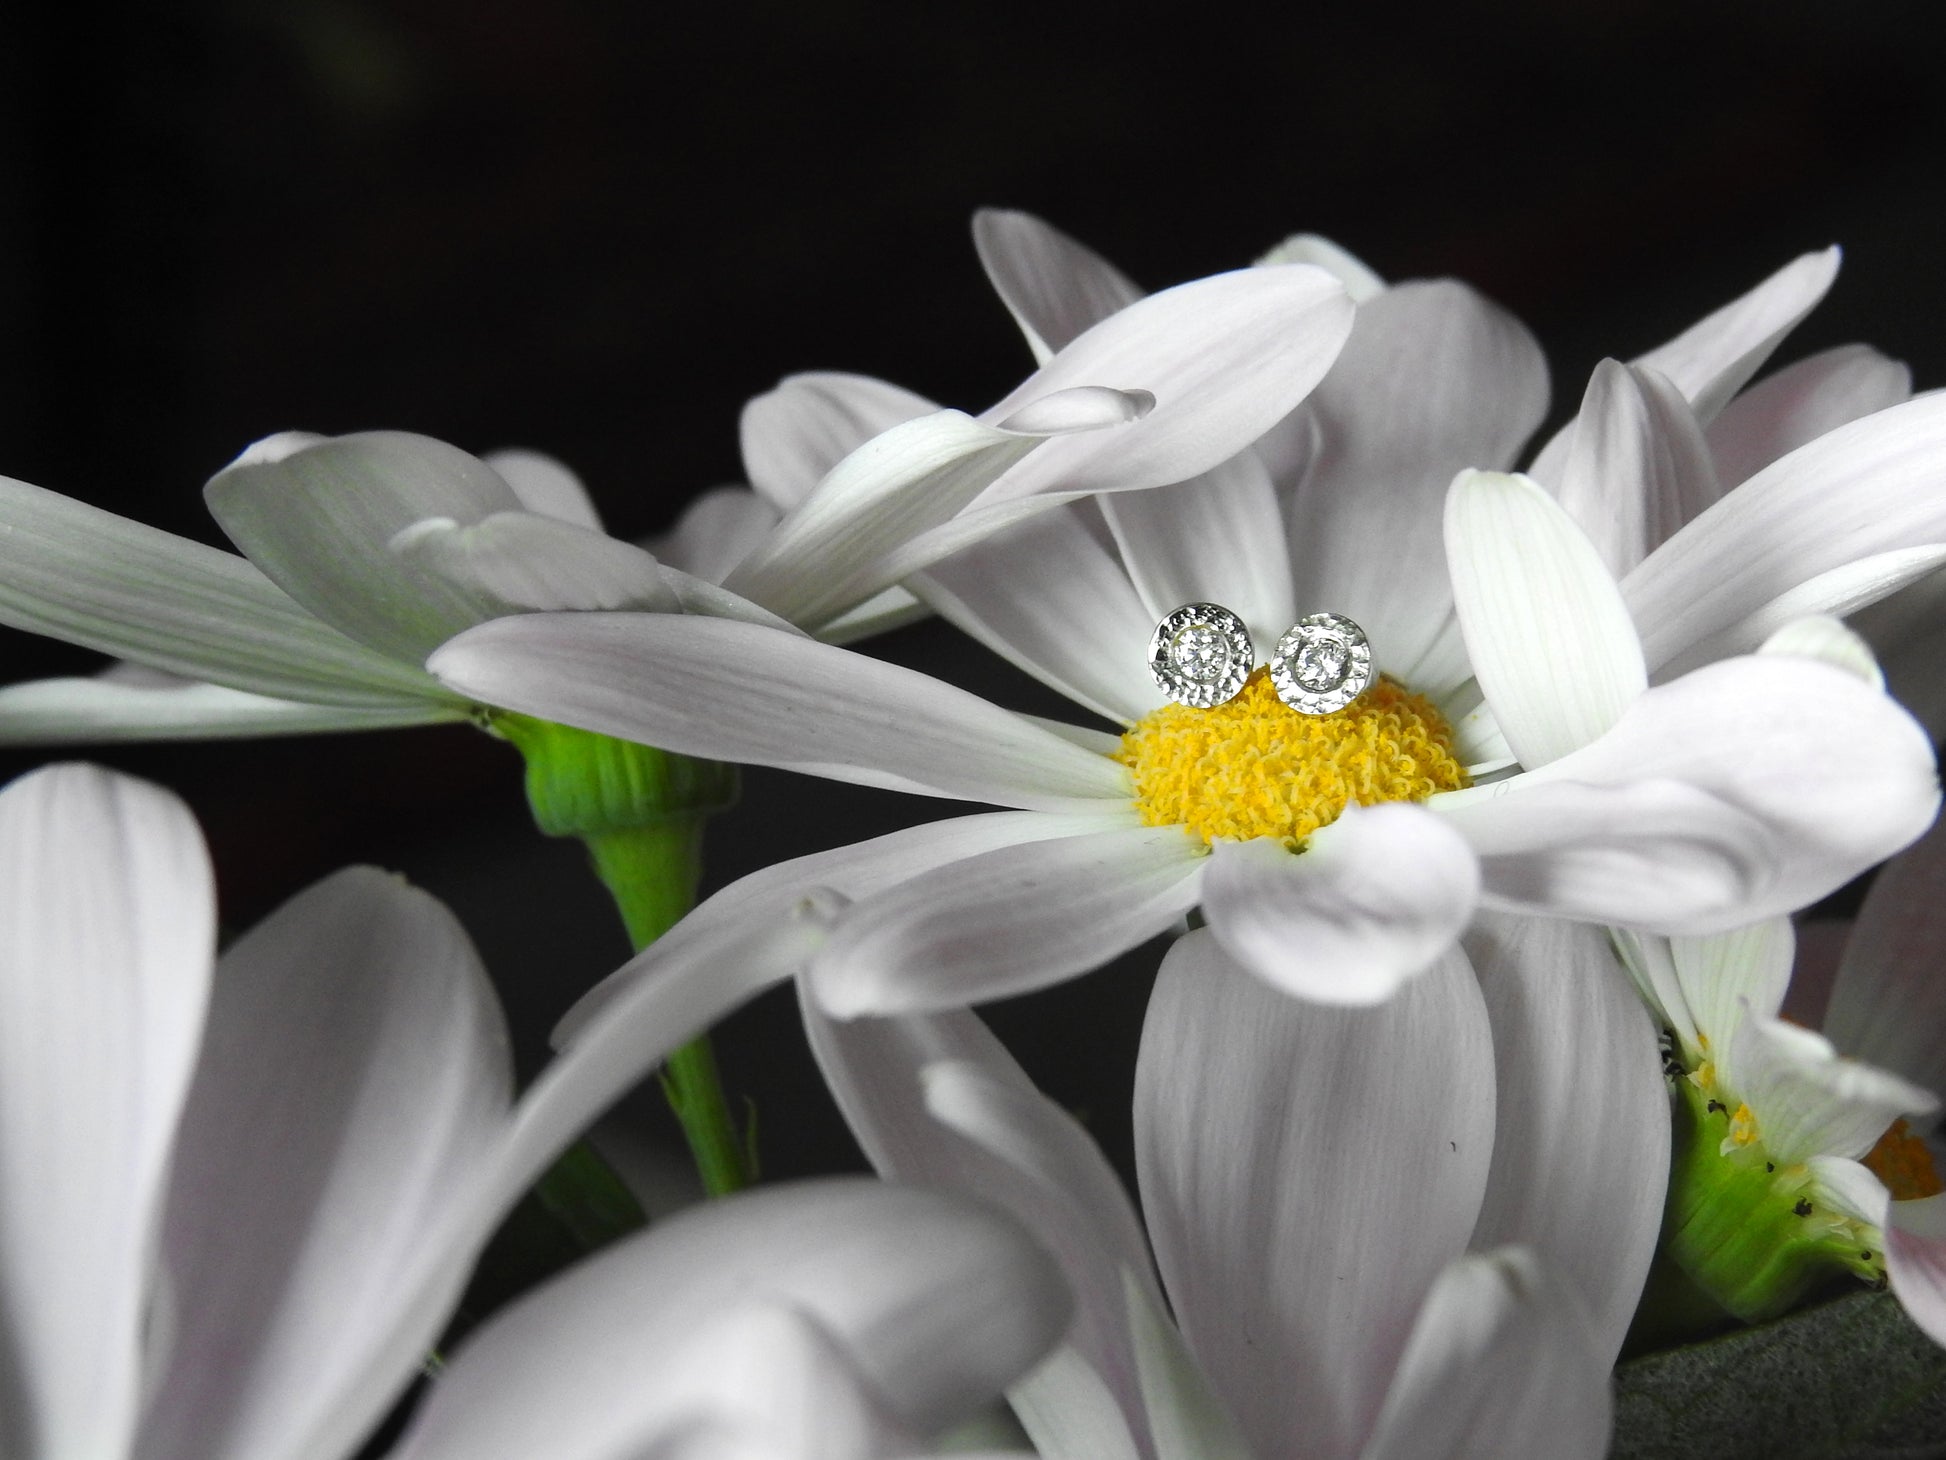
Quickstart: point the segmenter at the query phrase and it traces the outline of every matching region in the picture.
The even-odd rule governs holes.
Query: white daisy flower
[[[746,539],[739,563],[699,561],[688,527],[675,535],[676,556],[703,571],[689,574],[603,532],[584,491],[563,467],[527,452],[482,460],[429,438],[388,431],[327,439],[292,432],[257,443],[210,481],[205,499],[242,557],[136,524],[25,483],[0,481],[0,622],[98,649],[145,667],[149,673],[40,682],[0,692],[0,737],[20,741],[243,735],[373,727],[466,718],[476,707],[423,673],[425,654],[456,631],[497,617],[540,610],[634,609],[718,614],[843,638],[900,613],[892,585],[928,562],[1080,494],[1152,487],[1195,475],[1239,450],[1291,409],[1329,366],[1350,326],[1351,305],[1334,279],[1319,269],[1294,267],[1224,274],[1163,293],[1085,333],[981,416],[924,407],[863,419],[847,449],[830,453],[789,514]],[[771,449],[759,431],[750,441],[752,478],[765,482]]]
[[[614,1002],[516,1103],[498,1006],[466,936],[436,901],[373,869],[352,869],[317,884],[214,959],[214,909],[207,857],[188,811],[156,787],[70,765],[28,776],[0,793],[0,1188],[0,1304],[10,1317],[1,1368],[0,1450],[19,1456],[335,1457],[352,1453],[413,1379],[456,1302],[475,1254],[507,1208],[566,1142],[672,1047],[740,997],[711,967]],[[1038,1359],[1068,1321],[1064,1290],[1043,1255],[1011,1226],[923,1194],[836,1183],[768,1192],[659,1225],[538,1291],[476,1334],[444,1369],[399,1453],[415,1456],[606,1455],[703,1438],[775,1443],[780,1454],[887,1453],[960,1418]],[[800,952],[808,926],[772,927],[747,947],[754,970]],[[820,1424],[839,1422],[858,1449],[819,1449]]]

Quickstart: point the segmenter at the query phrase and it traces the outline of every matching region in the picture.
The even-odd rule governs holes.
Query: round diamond
[[[1310,716],[1330,714],[1346,708],[1371,684],[1376,674],[1367,637],[1355,622],[1340,614],[1323,613],[1306,616],[1280,639],[1270,664],[1270,677],[1279,698],[1288,706]]]
[[[1196,708],[1209,708],[1232,699],[1244,685],[1255,659],[1247,628],[1233,612],[1213,603],[1190,603],[1174,611],[1157,625],[1149,649],[1149,667],[1155,683],[1172,701]]]

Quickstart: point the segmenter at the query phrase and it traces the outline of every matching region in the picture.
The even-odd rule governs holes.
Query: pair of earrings
[[[1255,652],[1248,630],[1238,615],[1215,603],[1199,602],[1184,605],[1162,619],[1151,638],[1149,668],[1156,685],[1175,702],[1197,708],[1211,708],[1237,696],[1255,665]],[[1342,615],[1326,612],[1306,616],[1280,637],[1268,668],[1278,698],[1292,709],[1307,715],[1328,715],[1349,706],[1377,677],[1368,638],[1356,622]]]

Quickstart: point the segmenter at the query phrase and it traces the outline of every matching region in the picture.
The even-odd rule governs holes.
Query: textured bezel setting
[[[1268,668],[1276,694],[1288,707],[1308,715],[1327,715],[1346,708],[1371,684],[1376,675],[1368,638],[1356,622],[1342,615],[1326,612],[1304,617],[1280,638]]]
[[[1154,682],[1173,702],[1196,708],[1209,708],[1232,699],[1240,692],[1254,665],[1253,647],[1246,627],[1236,614],[1214,603],[1199,602],[1183,605],[1158,623],[1150,644],[1149,665]]]

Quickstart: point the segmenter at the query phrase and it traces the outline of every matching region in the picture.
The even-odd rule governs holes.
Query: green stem
[[[616,903],[633,946],[640,952],[692,908],[699,879],[703,830],[707,815],[732,803],[737,782],[733,768],[497,710],[490,715],[488,728],[520,749],[527,762],[526,788],[537,825],[546,835],[578,837],[588,849],[595,872]],[[683,1130],[707,1194],[720,1197],[752,1184],[755,1167],[732,1119],[707,1034],[672,1052],[663,1071],[664,1091]]]

